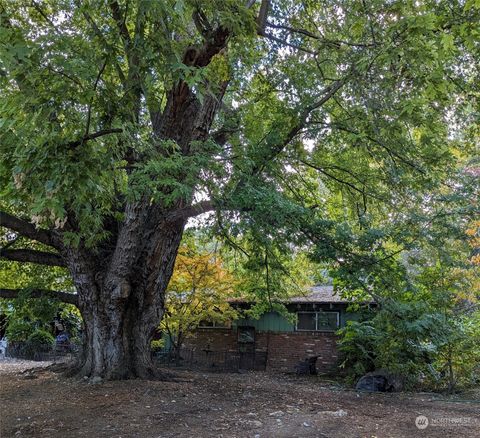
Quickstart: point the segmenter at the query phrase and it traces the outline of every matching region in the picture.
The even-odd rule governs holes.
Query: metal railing
[[[266,370],[267,352],[216,351],[187,348],[181,348],[178,354],[174,349],[166,350],[162,350],[152,353],[153,358],[157,365],[171,367],[180,367],[188,369],[196,369],[208,371]],[[79,349],[75,344],[69,343],[39,344],[33,346],[25,342],[13,342],[8,344],[6,349],[5,356],[18,359],[39,361],[62,362],[73,360],[79,356]]]
[[[215,351],[209,350],[201,350],[185,348],[181,348],[179,352],[173,349],[169,350],[163,350],[153,353],[153,357],[159,365],[171,367],[178,367],[216,371],[260,370],[265,370],[267,357],[266,352]]]
[[[72,343],[69,343],[37,344],[33,346],[27,342],[12,342],[7,345],[5,353],[5,357],[27,360],[42,361],[61,362],[71,360],[77,356],[79,352],[79,347]]]

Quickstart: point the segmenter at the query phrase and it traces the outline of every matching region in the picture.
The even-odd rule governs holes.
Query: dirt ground
[[[367,438],[400,437],[480,437],[480,400],[461,401],[457,398],[446,401],[434,394],[369,394],[346,390],[332,382],[316,377],[301,378],[295,376],[254,372],[242,374],[229,374],[176,371],[177,381],[168,382],[131,380],[127,381],[93,383],[66,378],[59,374],[39,367],[31,371],[32,362],[0,361],[0,437],[47,437],[51,438],[90,437],[142,438],[157,437],[215,437],[222,438],[249,437],[253,438],[282,437],[363,437]],[[416,428],[415,419],[422,415],[428,417],[429,425],[423,429]]]

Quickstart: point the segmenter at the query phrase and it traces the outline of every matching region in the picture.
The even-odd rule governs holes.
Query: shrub
[[[156,352],[163,349],[165,343],[164,339],[159,339],[157,340],[152,340],[151,343],[151,350],[154,352]]]
[[[27,340],[27,344],[31,347],[37,349],[48,348],[49,350],[52,346],[55,340],[52,334],[42,329],[38,329],[31,333]]]
[[[10,343],[11,342],[23,342],[27,341],[28,337],[33,333],[34,329],[33,325],[29,322],[23,320],[17,319],[12,319],[7,326],[6,335]]]

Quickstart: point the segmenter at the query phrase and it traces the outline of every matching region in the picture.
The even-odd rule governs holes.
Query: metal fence
[[[267,357],[266,352],[213,351],[211,350],[201,350],[182,348],[178,354],[173,350],[165,350],[154,353],[154,359],[159,365],[171,367],[177,367],[197,369],[212,371],[227,371],[250,370],[265,370]]]
[[[60,362],[72,360],[78,355],[79,350],[77,346],[71,343],[38,344],[37,343],[34,347],[27,342],[12,342],[7,345],[5,352],[6,357],[28,360]]]
[[[265,370],[266,366],[267,356],[266,352],[217,351],[182,348],[178,354],[173,350],[163,350],[152,353],[154,361],[160,366],[175,367],[213,371]],[[40,361],[62,362],[74,360],[79,355],[79,348],[75,345],[70,343],[66,344],[59,343],[42,345],[36,344],[34,348],[26,342],[16,342],[8,344],[5,353],[6,357],[29,360]]]

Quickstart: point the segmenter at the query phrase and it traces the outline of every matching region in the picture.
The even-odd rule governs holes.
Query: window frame
[[[325,311],[319,310],[321,311],[297,311],[296,313],[297,317],[295,325],[295,331],[304,332],[334,332],[340,328],[340,311]],[[336,314],[336,326],[334,329],[318,328],[318,314],[327,314],[332,314],[332,313]],[[297,315],[301,313],[304,314],[315,314],[315,329],[302,329],[298,327],[298,323],[299,319]]]

